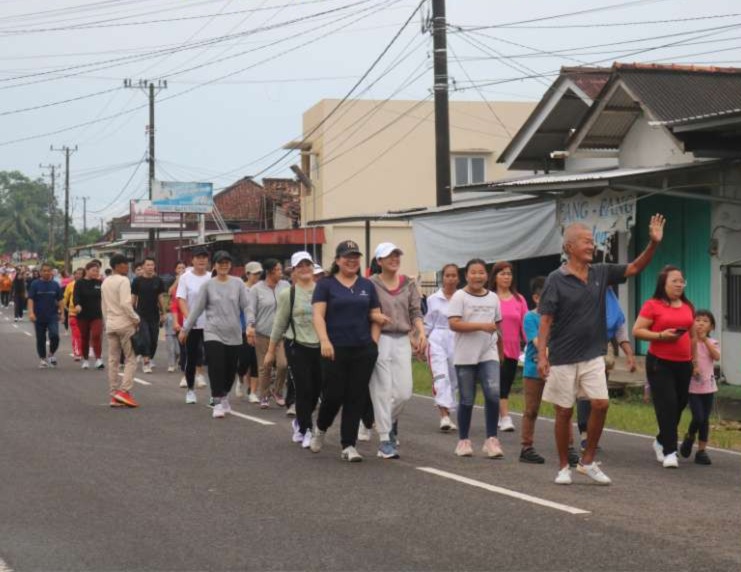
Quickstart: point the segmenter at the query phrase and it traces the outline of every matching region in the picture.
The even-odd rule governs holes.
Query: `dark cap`
[[[199,247],[194,248],[192,252],[192,256],[195,257],[200,256],[204,256],[208,257],[209,256],[209,252],[206,248],[202,246],[197,246]]]
[[[357,244],[354,241],[348,240],[339,243],[336,248],[336,257],[346,256],[352,254],[357,254],[362,255],[362,252]]]
[[[232,257],[229,252],[222,250],[220,250],[215,253],[213,257],[213,261],[214,263],[218,263],[227,260],[231,263],[233,261]]]

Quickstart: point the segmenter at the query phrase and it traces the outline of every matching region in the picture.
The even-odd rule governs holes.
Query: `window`
[[[459,186],[477,183],[482,183],[486,181],[485,166],[485,157],[460,156],[454,157],[454,176],[455,186]]]
[[[726,299],[726,307],[727,329],[734,331],[741,331],[741,266],[730,266],[727,268]]]

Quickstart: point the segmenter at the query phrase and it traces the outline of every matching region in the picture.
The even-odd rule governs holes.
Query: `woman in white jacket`
[[[456,425],[450,420],[450,415],[456,408],[457,379],[453,360],[454,340],[454,333],[450,330],[448,322],[448,308],[450,299],[459,287],[459,268],[454,264],[446,264],[442,270],[442,287],[427,299],[428,308],[424,320],[425,330],[428,337],[428,362],[433,376],[433,393],[440,416],[440,430],[446,432],[457,429]]]

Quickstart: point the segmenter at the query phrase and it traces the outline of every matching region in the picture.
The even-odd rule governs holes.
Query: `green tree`
[[[48,239],[49,205],[49,188],[40,180],[33,180],[18,171],[0,171],[0,235],[2,239],[2,247],[5,252],[21,250],[27,250],[46,253]]]

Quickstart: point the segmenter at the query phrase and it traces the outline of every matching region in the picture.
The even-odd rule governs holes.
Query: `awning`
[[[561,236],[557,224],[555,200],[500,208],[489,207],[479,210],[468,210],[461,212],[437,213],[413,218],[412,223],[417,252],[417,261],[420,271],[438,271],[447,263],[454,263],[462,267],[470,258],[479,257],[490,263],[501,259],[511,261],[561,253]]]

